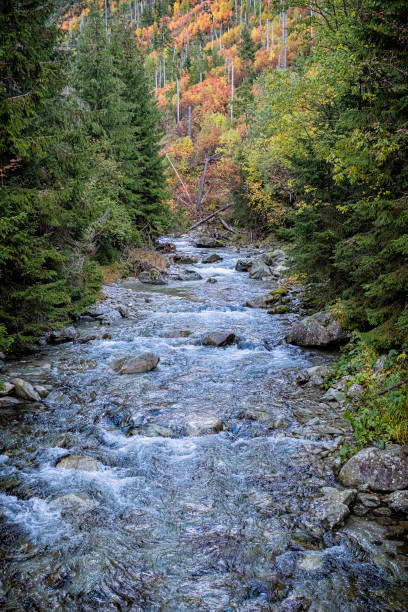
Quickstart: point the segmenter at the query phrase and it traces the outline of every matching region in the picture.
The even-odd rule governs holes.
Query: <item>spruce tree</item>
[[[121,197],[132,220],[145,237],[154,236],[167,227],[169,218],[168,208],[163,204],[165,196],[165,168],[160,152],[159,142],[162,134],[159,124],[160,115],[155,102],[150,94],[144,70],[143,59],[130,30],[119,23],[113,32],[112,45],[115,68],[125,86],[120,92],[122,103],[126,105],[129,113],[129,122],[127,128],[127,137],[122,141],[119,153],[120,168],[123,178],[123,192]]]

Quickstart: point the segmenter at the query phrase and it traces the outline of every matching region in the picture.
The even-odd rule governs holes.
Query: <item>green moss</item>
[[[276,307],[272,309],[267,311],[269,315],[270,314],[278,315],[281,314],[285,314],[291,311],[290,307],[282,305],[283,306],[276,306]]]

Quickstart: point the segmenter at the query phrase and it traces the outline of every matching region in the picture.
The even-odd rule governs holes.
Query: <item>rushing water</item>
[[[304,458],[325,441],[320,437],[292,435],[296,428],[290,396],[297,370],[322,362],[322,355],[280,343],[294,315],[274,316],[244,306],[245,300],[272,288],[271,283],[248,280],[247,274],[235,272],[237,252],[221,249],[222,262],[191,266],[202,274],[203,281],[173,282],[161,287],[125,282],[138,308],[138,317],[121,321],[102,331],[96,322],[82,323],[81,334],[97,334],[99,339],[86,343],[43,348],[39,354],[9,366],[9,377],[20,376],[34,383],[51,384],[55,390],[44,403],[2,412],[1,495],[2,528],[0,601],[2,610],[50,610],[219,611],[314,610],[318,611],[403,610],[405,601],[398,571],[376,564],[347,538],[312,537],[304,527],[304,516],[322,478]],[[109,367],[112,360],[141,351],[153,351],[162,359],[156,371],[120,377]],[[98,460],[98,471],[57,468],[57,460],[66,454],[83,455]],[[239,338],[238,343],[222,349],[201,345],[202,336],[214,330],[233,331]],[[257,409],[284,421],[273,430],[266,421],[244,418]],[[178,252],[205,254],[181,239],[177,243]],[[102,339],[103,331],[109,331],[112,339]],[[205,281],[211,276],[219,281],[213,285]]]

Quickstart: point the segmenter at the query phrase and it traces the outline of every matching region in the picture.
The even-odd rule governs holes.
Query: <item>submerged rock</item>
[[[353,500],[356,494],[356,490],[345,490],[332,487],[323,487],[321,490],[323,497],[315,501],[311,507],[311,512],[314,518],[328,527],[332,529],[343,524],[345,519],[349,516],[350,512],[349,505]]]
[[[212,277],[208,278],[206,282],[212,284],[214,284],[218,282],[216,278]]]
[[[73,342],[78,336],[78,332],[76,328],[72,325],[66,327],[61,330],[57,331],[53,331],[48,334],[46,338],[47,343],[52,344],[60,344],[69,342]]]
[[[0,397],[2,396],[6,396],[12,394],[14,391],[14,385],[8,382],[3,382],[3,388],[0,387]]]
[[[396,491],[387,496],[386,501],[387,505],[394,511],[397,512],[408,513],[408,490],[399,490],[401,491]]]
[[[119,374],[132,374],[150,371],[156,368],[160,360],[158,356],[152,353],[147,352],[131,357],[131,356],[116,360],[111,363],[112,368]]]
[[[392,491],[408,488],[408,458],[402,447],[393,444],[382,450],[374,447],[365,448],[349,459],[340,472],[339,477],[341,482],[346,486],[355,486],[368,485],[371,489],[379,491]]]
[[[11,408],[21,404],[23,400],[15,397],[6,396],[2,396],[1,398],[0,396],[0,409],[5,408]]]
[[[228,332],[213,332],[206,336],[203,341],[203,345],[208,346],[215,346],[219,347],[228,345],[234,343],[236,337],[234,333]]]
[[[267,264],[261,260],[259,261],[255,261],[252,265],[249,271],[249,278],[257,280],[261,280],[270,276],[271,276],[271,270]]]
[[[176,273],[178,274],[173,274],[171,275],[171,279],[179,281],[187,281],[202,280],[202,276],[197,272],[194,270],[185,270],[184,272]]]
[[[189,420],[186,427],[187,435],[192,436],[196,436],[210,434],[214,434],[218,433],[224,429],[224,423],[218,417],[214,416],[201,415],[197,415]]]
[[[250,299],[245,302],[245,306],[252,308],[266,308],[267,306],[266,302],[267,298],[268,297],[264,295],[260,295]]]
[[[89,498],[86,494],[82,493],[69,493],[56,498],[51,502],[51,506],[55,506],[60,507],[63,513],[67,512],[78,513],[82,514],[91,510],[95,508],[97,504]]]
[[[174,263],[181,264],[194,264],[198,262],[197,258],[186,255],[177,254],[173,256],[173,259]]]
[[[17,378],[12,381],[12,383],[14,386],[15,395],[20,398],[31,401],[40,401],[41,398],[39,394],[29,382],[24,380],[20,378]]]
[[[250,259],[240,259],[236,262],[235,269],[235,270],[241,272],[245,272],[249,271],[253,263],[254,262]]]
[[[148,284],[163,285],[167,284],[167,281],[158,269],[152,267],[148,270],[142,271],[139,275],[139,280],[143,283]]]
[[[204,258],[203,257],[202,263],[206,264],[213,263],[218,262],[216,261],[221,261],[223,258],[219,255],[217,253],[213,253]]]
[[[98,471],[98,464],[96,460],[88,456],[72,455],[67,456],[63,457],[57,461],[56,466],[59,469],[71,469],[87,471]]]
[[[334,319],[331,313],[327,312],[320,312],[307,317],[296,323],[286,337],[286,341],[291,344],[302,346],[316,346],[324,347],[338,345],[344,342],[349,338],[349,334],[343,329],[338,321]]]
[[[201,248],[216,248],[220,247],[221,248],[225,246],[223,242],[220,240],[216,238],[208,236],[202,236],[197,239],[197,240],[195,244],[196,247]]]

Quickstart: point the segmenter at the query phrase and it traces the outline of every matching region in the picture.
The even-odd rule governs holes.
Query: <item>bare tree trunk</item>
[[[234,95],[234,62],[232,62],[231,65],[231,122],[233,119],[233,115]]]
[[[191,197],[181,177],[173,163],[167,153],[165,155],[174,171],[176,175],[184,189],[188,197],[190,204],[193,204]]]
[[[189,106],[188,109],[188,135],[191,140],[191,107],[192,106]]]
[[[209,215],[195,224],[189,228],[189,232],[190,231],[195,228],[209,220],[225,210],[231,207],[232,205],[233,204],[229,204],[224,207],[220,209]]]
[[[179,125],[180,121],[180,91],[179,82],[178,78],[176,82],[177,92],[177,125]]]
[[[108,5],[107,0],[104,0],[104,18],[106,34],[108,31]]]
[[[197,211],[198,210],[200,209],[203,192],[205,181],[206,174],[208,169],[209,159],[207,156],[204,163],[204,167],[201,179],[199,192],[196,207]]]

